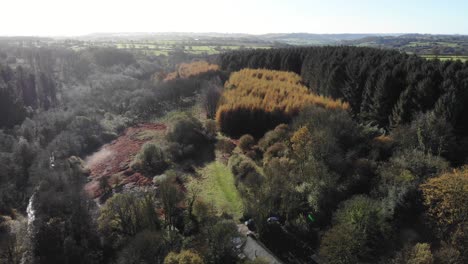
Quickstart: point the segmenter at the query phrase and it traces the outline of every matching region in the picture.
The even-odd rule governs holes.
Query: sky
[[[468,0],[335,0],[216,0],[100,0],[3,0],[0,5],[0,35],[13,36],[78,36],[92,33],[115,32],[200,32],[245,33],[255,34],[304,32],[309,33],[420,33],[443,34],[468,34]]]

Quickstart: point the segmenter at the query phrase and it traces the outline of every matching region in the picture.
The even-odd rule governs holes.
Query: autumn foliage
[[[287,123],[305,107],[312,105],[333,109],[348,109],[349,105],[339,100],[334,100],[330,98],[310,93],[308,89],[301,83],[301,77],[296,74],[291,72],[277,71],[261,69],[244,69],[240,71],[232,73],[225,85],[225,90],[218,109],[216,118],[222,132],[232,136],[239,136],[246,133],[250,133],[256,137],[262,136],[264,132],[269,130],[281,123]]]
[[[466,218],[468,214],[468,207],[466,206],[468,203],[468,167],[463,167],[452,172],[443,174],[438,177],[429,179],[426,183],[421,185],[421,190],[423,194],[423,200],[424,204],[427,208],[427,214],[436,224],[439,227],[442,234],[447,234],[447,231],[450,231],[462,225],[466,225]]]
[[[178,66],[176,70],[176,71],[169,73],[164,80],[166,81],[173,80],[177,78],[187,78],[211,71],[217,71],[219,68],[219,66],[215,64],[211,64],[205,61],[194,61],[196,62],[187,63],[183,63]]]

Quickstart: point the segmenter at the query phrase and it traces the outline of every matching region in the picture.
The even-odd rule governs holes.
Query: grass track
[[[216,161],[209,164],[200,171],[202,178],[201,180],[195,180],[190,183],[193,184],[200,184],[201,190],[202,190],[200,195],[202,200],[207,203],[213,205],[218,214],[227,213],[237,220],[243,215],[243,204],[240,195],[235,186],[234,177],[228,167],[222,163]]]

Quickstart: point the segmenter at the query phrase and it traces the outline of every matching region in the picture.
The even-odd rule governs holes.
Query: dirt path
[[[132,170],[129,166],[135,156],[139,151],[142,145],[151,140],[151,137],[145,137],[144,133],[160,132],[164,133],[167,128],[164,124],[140,124],[140,125],[126,129],[122,135],[112,142],[103,146],[100,150],[89,156],[85,160],[86,167],[90,170],[90,179],[92,180],[85,185],[85,192],[92,198],[96,198],[102,195],[103,191],[100,187],[99,181],[102,179],[109,180],[111,176],[119,174],[123,179],[118,185],[134,184],[141,186],[152,185],[152,180]]]

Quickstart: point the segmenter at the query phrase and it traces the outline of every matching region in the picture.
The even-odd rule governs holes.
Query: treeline
[[[191,64],[182,64],[181,68],[191,70],[184,70],[184,76],[193,80],[176,79],[163,83],[154,82],[150,77],[156,72],[161,72],[167,61],[150,57],[141,58],[132,53],[121,50],[109,48],[91,48],[79,51],[75,51],[61,47],[39,48],[29,47],[23,48],[5,45],[0,47],[0,53],[5,55],[0,57],[0,128],[10,128],[21,123],[26,117],[30,118],[37,113],[60,106],[73,107],[82,104],[91,108],[101,107],[108,112],[127,113],[130,118],[136,117],[147,116],[157,111],[161,112],[168,108],[166,100],[177,104],[181,98],[189,96],[200,90],[201,84],[204,80],[217,77],[221,73],[213,69],[214,65],[205,62]],[[204,63],[208,66],[209,72],[204,70]]]
[[[52,79],[42,72],[38,72],[35,74],[29,70],[19,67],[13,69],[7,66],[0,65],[0,128],[9,128],[23,121],[27,114],[39,108],[46,110],[57,104],[56,93],[56,84]]]
[[[261,70],[244,69],[238,72],[232,73],[225,85],[225,90],[222,97],[216,116],[217,121],[220,127],[221,131],[229,135],[238,137],[245,133],[249,133],[257,137],[261,137],[264,133],[279,124],[289,122],[291,118],[298,114],[300,110],[310,105],[315,105],[327,108],[333,108],[346,109],[349,107],[346,103],[310,93],[306,87],[302,85],[300,76],[294,73],[281,71]]]
[[[411,121],[418,113],[432,111],[440,118],[447,119],[456,130],[456,134],[460,136],[468,135],[468,64],[457,61],[426,60],[419,57],[400,53],[396,51],[354,47],[312,47],[308,48],[298,48],[244,51],[236,51],[220,55],[220,64],[222,69],[230,71],[237,71],[243,68],[264,68],[276,70],[291,71],[301,75],[306,86],[318,94],[335,98],[340,98],[349,103],[355,117],[361,122],[374,124],[386,129],[390,129]]]

